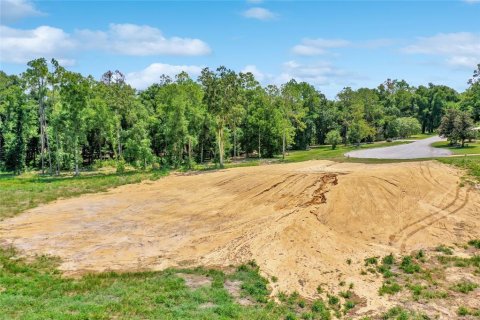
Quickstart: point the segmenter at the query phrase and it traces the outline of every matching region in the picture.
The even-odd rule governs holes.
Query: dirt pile
[[[59,201],[33,209],[19,216],[0,223],[0,238],[3,244],[11,244],[28,253],[56,255],[62,257],[61,269],[71,274],[93,271],[116,270],[157,270],[169,267],[189,267],[193,266],[224,267],[255,260],[265,276],[279,278],[273,285],[274,292],[296,290],[305,297],[316,297],[318,285],[337,291],[341,282],[354,283],[357,293],[366,299],[365,310],[376,308],[383,303],[378,296],[379,279],[364,280],[359,276],[365,257],[405,252],[423,247],[460,242],[480,237],[480,192],[468,186],[461,186],[459,172],[453,168],[434,162],[417,162],[373,165],[363,164],[342,164],[325,161],[311,161],[302,163],[241,168],[187,175],[173,175],[158,181],[120,187],[107,192]]]

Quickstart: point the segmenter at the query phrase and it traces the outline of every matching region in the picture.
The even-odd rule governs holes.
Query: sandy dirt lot
[[[296,290],[306,297],[314,297],[319,283],[334,290],[340,281],[353,282],[357,291],[366,299],[365,310],[389,305],[377,295],[381,279],[370,278],[366,280],[359,275],[365,257],[378,256],[462,241],[480,237],[480,191],[468,185],[460,186],[460,171],[437,162],[416,162],[389,164],[343,164],[326,161],[310,161],[301,163],[230,169],[210,172],[172,175],[158,181],[120,187],[106,192],[57,201],[31,210],[0,223],[0,242],[4,245],[13,245],[27,254],[49,254],[61,257],[62,261],[60,268],[70,275],[93,271],[115,270],[119,271],[160,270],[169,267],[190,267],[194,266],[223,267],[240,264],[255,259],[264,275],[279,277],[273,285],[274,292]],[[354,261],[350,266],[347,259]]]

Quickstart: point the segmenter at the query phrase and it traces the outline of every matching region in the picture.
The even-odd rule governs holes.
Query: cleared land
[[[355,291],[362,299],[359,312],[385,308],[394,304],[388,297],[378,297],[378,291],[383,279],[359,276],[366,257],[385,256],[391,252],[404,254],[416,249],[463,242],[480,236],[480,194],[476,187],[460,182],[462,173],[452,167],[431,161],[390,164],[362,164],[310,161],[308,162],[232,169],[199,173],[177,174],[159,180],[124,186],[106,192],[58,201],[32,209],[17,217],[0,222],[0,240],[5,245],[12,245],[28,254],[49,254],[61,257],[60,269],[71,275],[94,271],[114,270],[118,271],[161,270],[170,267],[226,267],[255,260],[264,276],[279,278],[270,284],[275,292],[296,290],[304,297],[316,298],[319,284],[331,292],[341,290],[341,282],[354,283]]]

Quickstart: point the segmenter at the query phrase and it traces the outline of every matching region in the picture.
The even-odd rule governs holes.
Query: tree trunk
[[[117,137],[118,151],[117,160],[120,160],[121,159],[122,151],[121,143],[120,138],[120,129],[121,128],[117,127]]]
[[[117,133],[117,137],[118,151],[117,160],[120,160],[122,156],[121,136],[120,132],[121,130],[121,122],[120,119],[116,129]],[[115,111],[117,118],[118,116],[118,111]]]
[[[47,129],[46,120],[44,117],[44,129],[46,146],[48,154],[49,168],[49,174],[52,175],[53,173],[51,157],[51,150],[48,138]]]
[[[282,158],[284,161],[285,157],[286,143],[286,133],[284,128],[283,132],[282,143]]]
[[[224,163],[224,153],[223,136],[223,127],[221,127],[218,131],[218,141],[219,157],[220,167],[223,167]]]
[[[56,137],[56,175],[60,175],[60,171],[59,154],[60,145],[59,142],[58,132],[57,130],[55,135]]]
[[[258,158],[261,158],[261,135],[260,130],[259,128],[258,135]]]
[[[204,146],[203,139],[201,145],[201,149],[200,162],[203,163],[204,161]]]
[[[236,140],[236,130],[234,127],[234,143],[233,156],[235,159],[236,155],[236,149],[237,145]]]
[[[78,176],[79,174],[78,161],[78,157],[77,142],[77,138],[75,138],[74,153],[75,170],[75,176]]]
[[[192,160],[191,161],[192,156],[192,152],[191,151],[192,147],[191,146],[191,137],[189,137],[188,142],[188,167],[191,168]]]
[[[45,146],[44,135],[44,131],[43,120],[42,111],[43,113],[42,107],[40,107],[40,111],[39,120],[40,129],[41,151],[40,156],[41,154],[41,170],[43,175],[45,173],[44,166],[44,150]]]

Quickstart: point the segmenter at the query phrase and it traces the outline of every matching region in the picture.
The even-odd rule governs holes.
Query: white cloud
[[[191,65],[174,65],[159,63],[154,63],[143,69],[144,70],[128,73],[126,76],[126,81],[133,87],[140,90],[147,88],[151,84],[159,82],[161,74],[167,75],[173,78],[178,74],[184,71],[188,73],[192,78],[200,75],[202,68],[201,66]]]
[[[351,44],[349,41],[341,39],[324,39],[320,38],[316,39],[309,39],[307,38],[302,40],[300,44],[293,47],[292,52],[298,55],[303,55],[307,56],[320,55],[327,53],[328,49],[335,48],[339,48],[348,46]]]
[[[347,72],[337,68],[330,63],[325,61],[318,62],[313,64],[302,64],[295,61],[288,61],[283,64],[283,72],[277,77],[275,82],[278,84],[284,83],[292,79],[296,79],[298,81],[304,81],[315,85],[324,86],[339,82],[337,81],[341,79],[343,83],[346,78],[356,78]]]
[[[0,26],[0,61],[15,63],[25,63],[30,60],[40,57],[50,58],[54,57],[70,65],[74,62],[71,57],[75,52],[101,50],[109,53],[136,56],[159,55],[204,55],[212,52],[207,44],[199,39],[183,38],[176,37],[166,38],[159,29],[147,26],[142,26],[131,24],[111,24],[107,31],[97,30],[78,30],[71,34],[67,33],[61,29],[49,26],[41,26],[34,29],[25,30],[12,28],[5,26]]]
[[[267,9],[259,7],[253,7],[243,12],[243,15],[247,18],[249,18],[261,20],[265,21],[274,19],[276,16],[276,14]]]
[[[403,52],[410,54],[421,54],[425,55],[438,56],[443,57],[446,64],[456,67],[462,67],[473,68],[478,63],[480,63],[480,33],[460,32],[458,33],[442,33],[429,37],[421,37],[413,44],[402,49]]]
[[[34,16],[43,15],[43,13],[36,9],[34,5],[31,1],[23,0],[0,0],[0,21],[5,22],[9,22],[13,21],[30,16]]]
[[[197,39],[176,37],[166,38],[160,30],[156,28],[144,25],[126,24],[110,24],[108,31],[90,30],[80,30],[76,33],[81,42],[86,44],[91,48],[99,48],[114,53],[136,56],[159,55],[182,55],[189,56],[210,54],[211,50],[207,44],[201,40]]]
[[[44,57],[50,58],[55,57],[67,64],[72,64],[73,60],[65,58],[68,52],[76,48],[76,43],[69,34],[60,29],[48,26],[42,26],[29,30],[24,30],[16,29],[5,26],[0,26],[0,35],[2,40],[0,43],[0,61],[15,63],[24,63],[35,58]]]
[[[245,73],[249,72],[253,74],[258,81],[261,82],[266,78],[265,74],[260,71],[255,65],[246,65],[242,71],[241,72]]]

